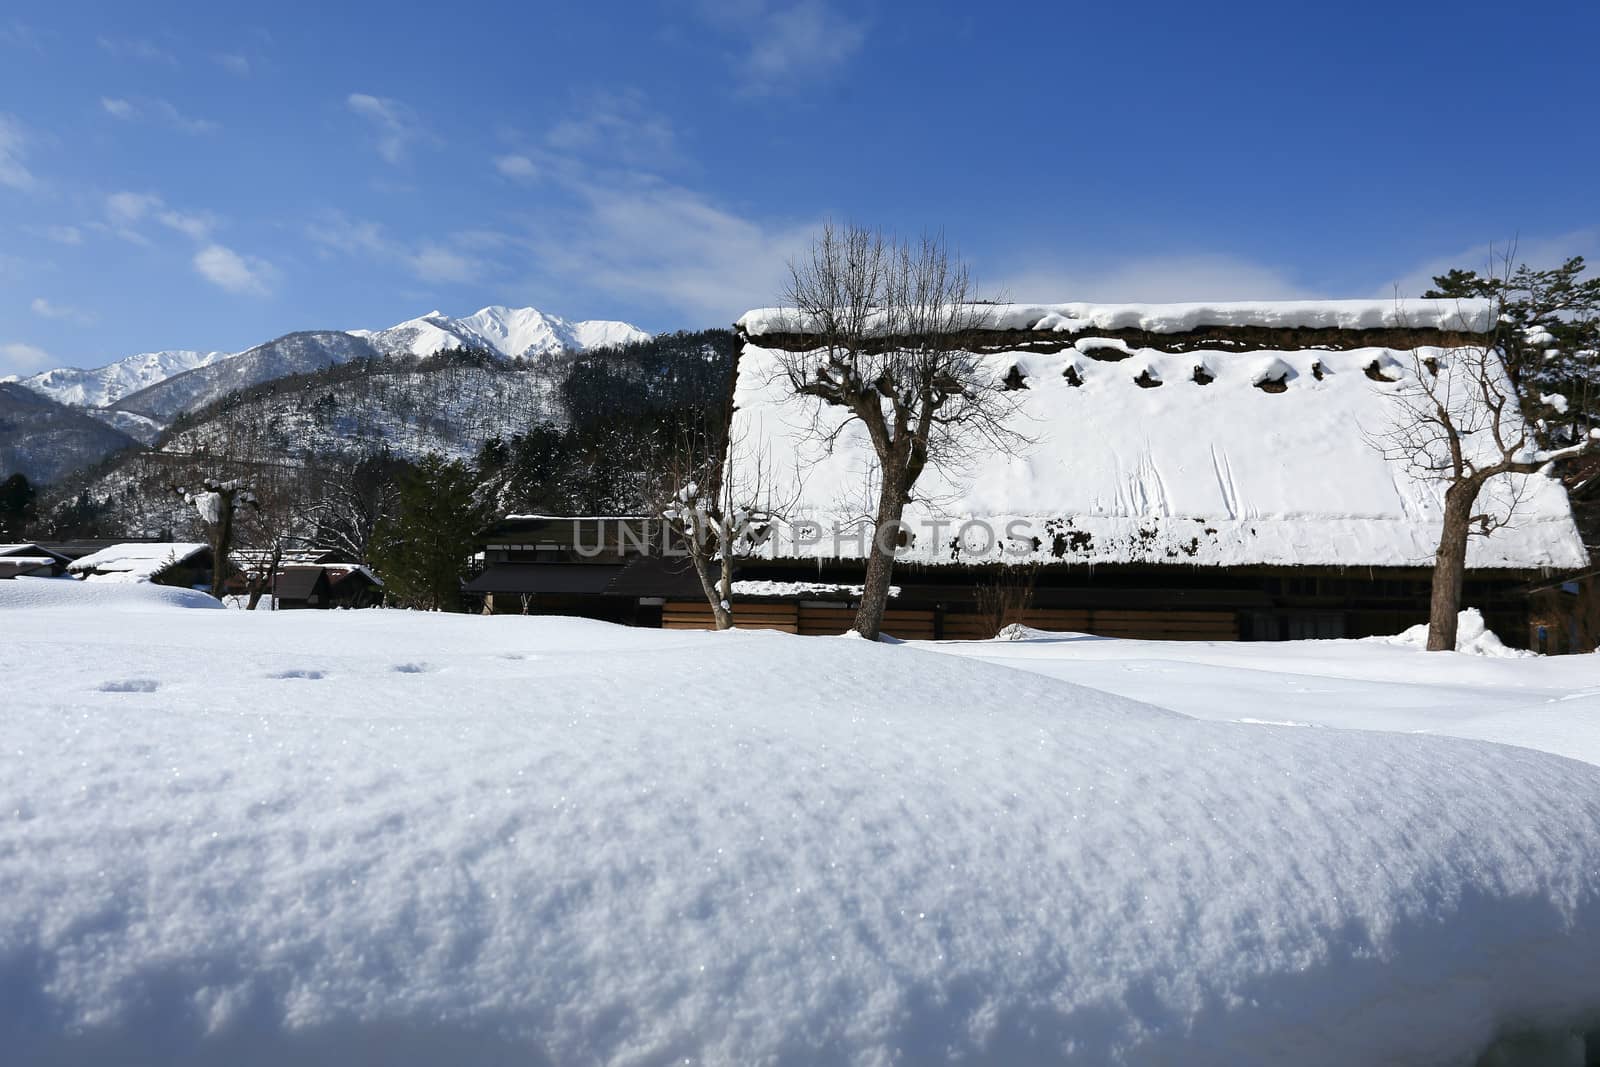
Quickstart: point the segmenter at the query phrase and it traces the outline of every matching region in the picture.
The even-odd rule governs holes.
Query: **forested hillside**
[[[365,358],[279,379],[232,393],[176,420],[150,450],[124,454],[52,487],[43,523],[52,537],[181,535],[193,525],[193,512],[170,488],[214,476],[245,478],[257,485],[270,523],[292,538],[347,542],[364,549],[375,511],[410,467],[431,454],[469,465],[486,506],[495,511],[618,513],[644,508],[645,479],[657,457],[685,436],[686,428],[720,424],[724,419],[737,342],[730,330],[670,334],[623,346],[506,361],[478,351],[457,349],[420,359]]]

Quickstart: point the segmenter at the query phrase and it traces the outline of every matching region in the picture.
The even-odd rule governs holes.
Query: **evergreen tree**
[[[475,472],[462,463],[430,454],[401,478],[397,513],[382,523],[375,538],[374,559],[384,579],[389,600],[394,604],[428,610],[455,611],[461,610],[461,584],[477,545],[477,537],[489,518],[488,509],[477,500]]]
[[[1586,264],[1582,257],[1571,257],[1559,266],[1537,270],[1525,264],[1504,271],[1500,276],[1485,276],[1470,270],[1454,269],[1433,279],[1435,286],[1423,295],[1432,298],[1476,298],[1492,300],[1500,314],[1496,342],[1518,393],[1523,410],[1546,448],[1560,447],[1586,437],[1588,430],[1600,423],[1600,277],[1585,278]]]
[[[0,483],[0,538],[11,540],[21,540],[26,536],[27,530],[37,517],[35,490],[23,474],[15,473]]]

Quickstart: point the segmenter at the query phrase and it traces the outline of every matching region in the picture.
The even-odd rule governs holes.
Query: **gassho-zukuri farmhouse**
[[[1025,581],[1033,587],[1022,621],[1045,628],[1130,637],[1263,640],[1391,634],[1425,619],[1444,488],[1385,455],[1373,440],[1392,424],[1414,353],[1445,359],[1451,349],[1490,345],[1490,306],[1454,300],[1346,300],[1192,304],[987,305],[969,344],[1011,396],[1008,424],[1025,443],[1010,449],[978,450],[959,471],[928,469],[907,508],[885,632],[906,638],[991,636],[990,589]],[[819,340],[795,313],[768,308],[744,314],[724,472],[738,486],[760,482],[784,503],[782,521],[739,568],[735,594],[740,622],[806,633],[837,633],[849,624],[869,548],[873,451],[863,429],[813,398],[795,396],[780,366],[786,355],[816,349]],[[644,625],[709,626],[711,615],[685,560],[661,556],[652,518],[511,516],[485,533],[484,569],[467,586],[488,611],[579,614]],[[1504,475],[1485,489],[1485,499],[1516,502],[1512,522],[1470,543],[1465,601],[1513,643],[1532,641],[1533,624],[1561,614],[1559,577],[1587,568],[1590,560],[1561,480],[1542,473]]]

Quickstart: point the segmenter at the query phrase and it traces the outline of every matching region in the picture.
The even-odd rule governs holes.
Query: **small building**
[[[660,520],[639,516],[599,516],[577,517],[516,515],[500,520],[483,533],[480,569],[466,583],[463,591],[469,605],[486,614],[545,614],[570,615],[632,625],[661,626],[663,603],[701,596],[698,580],[688,560],[671,549]]]
[[[201,543],[159,542],[124,542],[114,544],[73,561],[67,568],[68,574],[89,581],[147,582],[175,587],[209,589],[213,570],[212,552],[209,545]]]
[[[66,556],[35,543],[0,544],[0,579],[23,577],[62,577],[71,560]]]
[[[384,599],[384,584],[371,570],[361,564],[341,563],[298,563],[281,567],[274,578],[273,594],[277,608],[284,610],[304,609],[367,608],[381,606]]]

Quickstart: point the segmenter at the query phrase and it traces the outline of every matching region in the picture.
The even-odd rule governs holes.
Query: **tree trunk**
[[[234,511],[232,493],[223,492],[219,494],[219,514],[212,545],[213,555],[213,569],[211,595],[221,601],[224,597],[224,585],[227,577],[228,555],[231,548]]]
[[[272,587],[281,562],[282,551],[280,547],[275,546],[270,557],[266,571],[251,586],[249,599],[245,610],[256,610],[261,597],[264,591]]]
[[[853,628],[861,636],[873,641],[879,638],[890,590],[901,521],[906,501],[906,489],[896,477],[899,473],[898,465],[884,464],[883,481],[870,545],[863,592]],[[893,537],[883,533],[891,527],[895,529]]]
[[[1451,485],[1446,493],[1443,525],[1433,573],[1427,651],[1454,651],[1456,647],[1459,615],[1463,591],[1465,565],[1472,509],[1476,499],[1478,486],[1470,482],[1458,482]]]
[[[704,594],[712,611],[716,629],[720,631],[732,628],[734,624],[730,601],[711,577],[703,546],[691,543],[689,547],[691,559]]]

